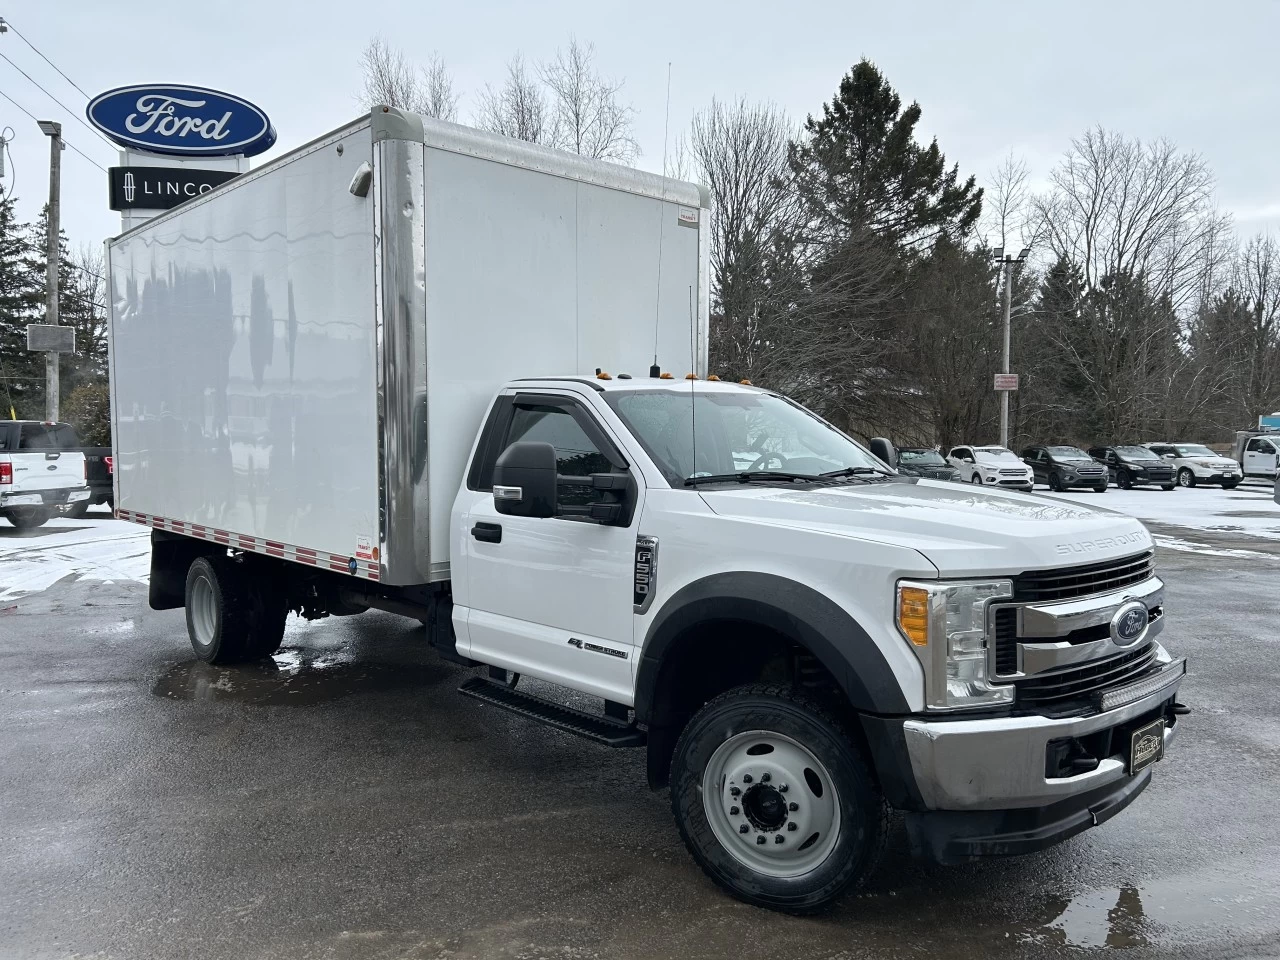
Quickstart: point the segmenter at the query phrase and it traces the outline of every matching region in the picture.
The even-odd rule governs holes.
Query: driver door
[[[476,461],[454,507],[454,618],[459,650],[481,662],[542,678],[628,705],[633,700],[633,575],[637,532],[645,491],[642,473],[631,468],[618,445],[583,402],[571,395],[538,392],[499,396],[476,452]],[[594,473],[629,471],[635,484],[636,500],[628,526],[611,526],[571,517],[534,518],[498,514],[492,496],[493,465],[503,450],[518,440],[551,442],[557,453],[557,475],[587,477]],[[561,487],[559,503],[579,503],[600,495],[588,489]]]
[[[1254,438],[1249,440],[1245,450],[1243,467],[1245,473],[1250,474],[1268,476],[1274,476],[1277,468],[1277,460],[1276,449],[1272,441],[1261,438]]]

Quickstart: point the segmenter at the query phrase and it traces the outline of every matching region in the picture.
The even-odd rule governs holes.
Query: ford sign
[[[91,100],[86,112],[91,123],[120,145],[158,153],[182,156],[256,155],[269,149],[276,142],[276,133],[265,113],[253,104],[232,95],[198,87],[179,85],[135,85],[108,91]]]

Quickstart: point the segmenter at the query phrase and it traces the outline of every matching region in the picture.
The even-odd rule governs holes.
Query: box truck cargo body
[[[110,241],[112,392],[120,515],[166,529],[221,539],[390,584],[421,584],[449,577],[449,510],[480,420],[501,382],[526,375],[644,372],[654,360],[681,372],[706,369],[708,201],[696,186],[381,107],[366,117]]]

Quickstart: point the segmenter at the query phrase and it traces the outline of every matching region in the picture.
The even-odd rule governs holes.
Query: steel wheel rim
[[[215,596],[212,584],[206,576],[199,576],[192,585],[191,596],[188,601],[192,616],[192,622],[195,638],[200,645],[206,647],[212,644],[215,636],[217,615]]]
[[[729,738],[715,750],[704,769],[701,791],[704,812],[717,840],[735,860],[759,874],[782,879],[805,875],[820,867],[831,855],[839,839],[841,822],[839,794],[831,774],[818,758],[798,741],[777,732],[754,729]],[[776,802],[781,801],[783,809],[775,812]]]

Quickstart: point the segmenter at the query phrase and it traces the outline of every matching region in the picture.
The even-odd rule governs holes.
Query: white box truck
[[[1175,700],[1186,666],[1162,647],[1163,591],[1147,530],[1130,518],[1025,494],[904,477],[842,432],[775,392],[706,376],[708,200],[699,188],[384,108],[109,242],[116,503],[120,517],[153,527],[152,607],[184,608],[195,655],[216,664],[267,656],[278,647],[289,612],[313,619],[378,608],[420,619],[439,654],[483,669],[459,689],[481,701],[613,747],[645,747],[651,787],[669,787],[676,823],[693,857],[724,889],[749,902],[796,912],[820,910],[873,870],[893,808],[903,811],[913,849],[944,862],[1037,850],[1110,818],[1147,787],[1185,709]],[[599,710],[572,709],[518,687],[527,675],[599,698]]]

